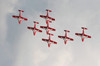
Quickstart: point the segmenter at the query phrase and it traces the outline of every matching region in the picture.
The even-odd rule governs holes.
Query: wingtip
[[[14,17],[14,15],[11,16]]]
[[[27,27],[28,30],[30,27]]]
[[[75,35],[78,35],[78,33],[75,33]]]
[[[26,18],[25,20],[27,21],[29,19]]]
[[[39,16],[42,17],[42,15]]]
[[[57,44],[56,40],[55,42],[54,40],[54,44]]]

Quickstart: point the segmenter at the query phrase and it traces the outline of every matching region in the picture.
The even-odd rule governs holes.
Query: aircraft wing
[[[42,41],[48,42],[50,40],[48,39],[42,39]]]
[[[51,29],[49,30],[55,31],[56,29],[50,27],[47,29]]]
[[[55,19],[51,17],[48,17],[50,20],[55,21]]]
[[[40,26],[40,28],[47,29],[47,26]]]
[[[41,18],[46,18],[48,16],[40,15]]]
[[[57,44],[57,42],[50,40],[51,43],[56,44]]]
[[[68,37],[66,38],[72,41],[75,39],[73,39]]]
[[[34,27],[26,27],[29,29],[34,29]]]
[[[14,16],[11,17],[15,18],[19,18],[19,16],[12,15]]]
[[[60,38],[64,39],[66,37],[64,36],[57,36]]]
[[[37,32],[41,32],[43,31],[36,28],[35,30],[39,31]]]
[[[26,20],[24,21],[26,21],[29,19],[22,17],[19,18]]]
[[[84,34],[85,37],[90,38],[91,38],[91,36]]]
[[[75,33],[75,35],[80,36],[82,36],[82,33]]]

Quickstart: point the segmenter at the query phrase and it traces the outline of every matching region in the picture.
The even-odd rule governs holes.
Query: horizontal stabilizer
[[[49,33],[50,36],[55,36],[53,34]]]
[[[46,11],[53,12],[51,10],[47,9],[46,10]]]
[[[71,32],[68,30],[63,30],[66,32]]]
[[[34,21],[34,23],[39,24],[39,22]]]
[[[87,28],[83,27],[80,28],[87,30]]]
[[[23,12],[25,11],[22,10],[17,10]]]

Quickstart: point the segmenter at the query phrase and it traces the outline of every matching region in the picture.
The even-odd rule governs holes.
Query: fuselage
[[[19,16],[18,21],[20,25],[22,19],[21,16],[21,11],[19,11]]]
[[[85,38],[84,34],[84,30],[83,28],[83,32],[81,37],[82,41],[83,42]]]

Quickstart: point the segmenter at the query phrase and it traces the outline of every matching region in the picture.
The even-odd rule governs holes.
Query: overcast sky
[[[0,66],[100,66],[100,22],[100,0],[1,0],[0,3]],[[49,15],[56,19],[50,25],[51,27],[56,29],[56,32],[50,31],[55,35],[51,37],[51,39],[58,42],[58,44],[56,45],[52,44],[50,48],[48,48],[48,44],[47,43],[42,41],[41,39],[44,38],[48,38],[45,31],[41,29],[43,32],[41,33],[37,32],[35,37],[32,32],[32,31],[27,29],[27,26],[34,26],[33,21],[37,21],[40,23],[37,26],[40,30],[40,26],[46,25],[45,20],[39,17],[41,14],[46,15],[46,9],[51,9],[52,11]],[[82,43],[81,38],[75,35],[76,32],[80,33],[82,32],[81,27],[83,27],[81,26],[89,28],[85,32],[86,34],[91,35],[92,38],[90,39],[85,39],[84,43],[83,41]],[[64,32],[65,28],[66,30],[70,30],[70,33],[67,35],[75,40],[73,42],[69,41],[68,41],[67,45],[65,45],[63,40],[58,38],[57,36],[60,35],[65,35]],[[20,24],[18,24],[18,20],[13,18],[12,19],[12,15],[18,15],[18,9],[20,9],[24,10],[24,13],[22,13],[22,16],[28,18],[28,21],[22,21],[22,23]]]

